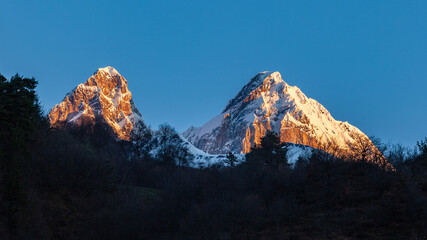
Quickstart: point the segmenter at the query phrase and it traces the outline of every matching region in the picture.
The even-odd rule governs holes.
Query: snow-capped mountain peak
[[[238,93],[234,98],[229,101],[223,112],[199,128],[193,127],[182,133],[192,144],[204,151],[213,154],[222,154],[230,152],[239,153],[249,152],[251,147],[258,144],[267,131],[273,131],[280,136],[281,141],[310,146],[316,148],[326,145],[335,145],[343,151],[348,151],[355,141],[355,136],[362,136],[368,138],[360,130],[346,122],[337,121],[331,115],[328,110],[315,100],[307,97],[298,87],[288,85],[282,78],[280,72],[261,72],[251,79]]]
[[[137,121],[142,121],[142,117],[140,113],[137,109],[132,99],[132,95],[128,88],[126,79],[120,75],[118,71],[112,67],[109,66],[104,68],[100,68],[84,83],[79,85],[65,96],[62,102],[54,106],[49,114],[49,119],[52,126],[60,123],[71,124],[79,124],[82,119],[92,119],[92,122],[99,118],[110,126],[119,139],[129,140],[132,131]]]

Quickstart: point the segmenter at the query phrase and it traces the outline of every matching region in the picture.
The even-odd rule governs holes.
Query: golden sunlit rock
[[[84,83],[79,85],[72,91],[66,95],[62,102],[53,107],[48,116],[52,126],[62,123],[69,124],[79,124],[82,117],[94,120],[99,118],[105,121],[112,129],[119,139],[129,140],[132,131],[136,121],[142,121],[142,117],[134,105],[132,99],[132,95],[128,88],[126,79],[119,74],[114,68],[110,67],[101,68]]]
[[[348,123],[335,120],[326,108],[313,99],[306,97],[298,87],[288,85],[282,78],[279,72],[261,72],[249,81],[234,98],[230,100],[223,112],[199,128],[192,127],[183,133],[188,140],[202,150],[212,154],[225,154],[229,152],[240,153],[248,153],[252,147],[259,145],[263,136],[269,131],[273,131],[279,136],[282,143],[286,142],[305,145],[320,149],[336,156],[351,158],[351,153],[356,150],[355,145],[360,142],[356,136],[362,136],[364,143],[369,145],[370,139],[357,128]],[[374,145],[370,143],[370,152],[377,157],[372,161],[379,165],[388,166],[387,160],[378,160],[378,151]]]

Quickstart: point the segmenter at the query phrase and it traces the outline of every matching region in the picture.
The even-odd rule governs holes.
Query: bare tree
[[[151,129],[145,125],[142,121],[138,121],[135,126],[133,131],[131,133],[132,150],[132,157],[135,159],[139,159],[139,160],[149,156],[149,152],[151,148],[150,144],[152,139],[153,134]]]
[[[157,138],[158,144],[157,158],[162,161],[169,164],[183,166],[189,165],[188,164],[189,159],[193,157],[185,145],[184,141],[180,138],[177,132],[170,126],[166,124],[162,124],[156,134]]]
[[[394,168],[388,161],[380,150],[386,151],[386,147],[381,142],[378,138],[374,138],[374,141],[371,141],[367,136],[362,133],[354,133],[350,135],[355,141],[351,144],[350,153],[350,159],[356,161],[362,161],[372,163],[384,168],[387,170],[395,170]],[[376,146],[377,144],[380,148],[380,149]]]

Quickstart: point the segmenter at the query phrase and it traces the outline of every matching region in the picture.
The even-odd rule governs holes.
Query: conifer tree
[[[18,222],[18,216],[25,203],[25,192],[22,181],[23,169],[30,157],[28,151],[31,135],[36,128],[40,127],[46,122],[35,91],[38,82],[33,78],[24,78],[17,74],[8,81],[4,76],[0,74],[0,172],[3,177],[5,201],[2,206],[7,209],[1,209],[7,212],[9,230],[13,233],[17,226]]]
[[[237,161],[237,159],[235,155],[231,152],[229,152],[226,157],[227,159],[227,163],[232,167],[234,167]]]
[[[280,138],[272,131],[268,131],[264,137],[262,137],[260,144],[252,148],[250,152],[246,155],[246,159],[248,163],[254,163],[268,165],[288,165],[288,163],[286,155],[287,151],[287,147],[282,145],[280,142]]]

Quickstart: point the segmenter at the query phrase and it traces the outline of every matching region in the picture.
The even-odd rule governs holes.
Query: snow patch
[[[106,66],[108,67],[100,68],[99,67],[98,71],[104,72],[110,75],[111,76],[113,76],[120,75],[118,71],[114,68],[110,66]]]
[[[288,163],[294,166],[297,161],[300,157],[304,159],[306,159],[310,158],[312,154],[313,148],[306,146],[290,144],[287,147],[287,152],[286,156],[287,156]]]

